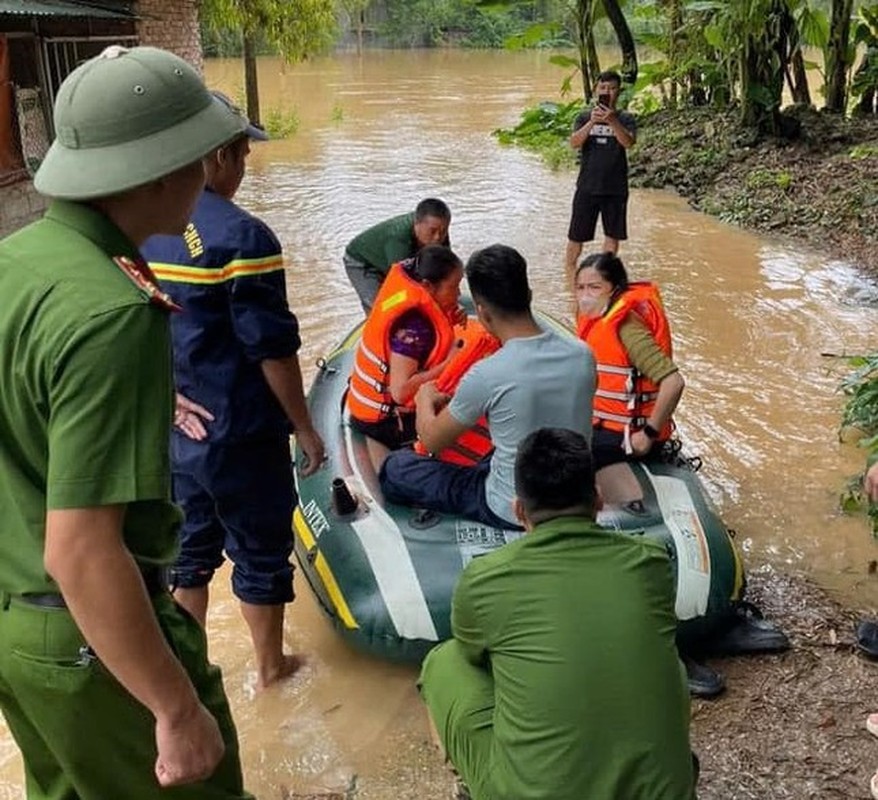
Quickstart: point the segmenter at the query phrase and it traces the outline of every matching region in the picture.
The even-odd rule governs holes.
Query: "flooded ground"
[[[836,437],[840,407],[838,359],[825,356],[863,353],[875,347],[877,290],[850,266],[786,241],[755,237],[692,211],[677,196],[657,191],[633,192],[628,212],[631,237],[620,252],[632,276],[660,283],[675,335],[676,356],[688,383],[677,418],[689,452],[705,459],[701,475],[754,570],[765,565],[808,575],[838,598],[861,607],[878,605],[878,578],[867,571],[878,550],[862,520],[842,517],[836,503],[846,478],[861,468],[862,454]],[[424,196],[441,196],[453,208],[452,245],[464,259],[476,248],[498,241],[517,247],[529,261],[536,304],[559,317],[570,319],[571,299],[564,273],[563,255],[574,175],[549,172],[535,156],[499,146],[490,131],[514,122],[524,105],[556,95],[563,74],[542,53],[373,52],[360,59],[344,54],[284,70],[276,60],[259,63],[264,118],[274,108],[296,116],[300,129],[292,139],[257,145],[238,201],[264,218],[280,236],[289,262],[289,294],[303,331],[302,361],[309,381],[315,364],[360,317],[360,307],[346,279],[340,257],[348,240],[370,224],[409,210]],[[249,787],[263,800],[357,788],[360,798],[448,798],[450,778],[426,745],[426,727],[414,685],[415,670],[356,655],[337,638],[300,579],[287,633],[291,646],[312,655],[305,673],[274,691],[254,697],[250,645],[224,576],[219,576],[209,623],[213,658],[223,666],[238,725]],[[0,741],[0,798],[21,796],[17,750],[7,736]],[[240,94],[240,63],[220,60],[206,64],[207,81],[233,95]]]

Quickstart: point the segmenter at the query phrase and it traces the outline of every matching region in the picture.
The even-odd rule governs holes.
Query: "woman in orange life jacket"
[[[673,361],[670,331],[657,286],[649,282],[629,282],[624,265],[616,255],[607,252],[588,256],[581,263],[575,275],[575,290],[579,308],[577,333],[593,350],[597,366],[598,381],[594,401],[592,446],[596,469],[626,460],[644,458],[668,439],[673,430],[672,415],[684,390],[684,381]]]
[[[347,399],[352,426],[366,436],[371,459],[377,470],[389,450],[397,449],[413,442],[416,438],[413,398],[420,385],[436,378],[455,351],[454,323],[465,323],[466,315],[459,303],[463,264],[450,248],[439,245],[430,245],[423,248],[416,257],[393,265],[381,288],[365,324],[354,362]]]

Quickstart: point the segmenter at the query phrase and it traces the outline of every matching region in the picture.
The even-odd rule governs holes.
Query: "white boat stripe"
[[[672,535],[676,549],[677,572],[676,613],[678,619],[685,620],[704,615],[707,609],[711,584],[711,569],[710,552],[705,532],[685,481],[671,476],[653,475],[648,466],[643,464],[643,469],[653,486],[664,521]]]
[[[350,523],[366,554],[385,604],[399,636],[405,639],[420,639],[437,642],[438,636],[409,553],[396,521],[371,497],[368,513]],[[356,480],[365,491],[366,484],[357,465],[352,443],[350,425],[345,421],[345,447]]]

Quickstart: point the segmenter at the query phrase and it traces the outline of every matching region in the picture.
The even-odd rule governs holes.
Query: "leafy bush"
[[[522,114],[521,120],[513,129],[496,129],[493,133],[501,144],[508,145],[513,144],[539,153],[549,166],[554,169],[573,164],[576,155],[568,142],[574,121],[583,108],[582,101],[576,100],[569,103],[561,103],[545,101],[536,106],[526,109]]]
[[[847,399],[843,411],[841,429],[856,429],[861,435],[859,446],[867,450],[867,463],[871,464],[878,459],[878,353],[850,359],[849,364],[856,369],[841,381],[841,388]],[[865,508],[871,518],[873,535],[878,536],[878,505],[869,504],[862,490],[862,474],[851,480],[841,500],[843,510],[849,513]]]
[[[269,110],[265,119],[265,128],[267,132],[272,139],[282,139],[289,138],[297,133],[301,122],[299,115],[295,109],[283,109],[275,107]]]

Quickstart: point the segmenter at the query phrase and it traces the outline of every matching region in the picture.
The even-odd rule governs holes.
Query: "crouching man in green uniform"
[[[515,513],[527,532],[522,538],[468,564],[455,591],[452,612],[453,639],[430,652],[422,669],[422,694],[446,753],[476,800],[687,800],[695,797],[695,777],[689,743],[689,699],[684,672],[675,647],[674,587],[668,554],[658,543],[601,529],[593,522],[598,501],[589,447],[582,435],[565,429],[542,428],[522,440],[515,465],[516,494]]]
[[[77,68],[59,88],[54,117],[57,137],[35,178],[36,189],[54,199],[44,218],[0,242],[0,553],[0,707],[23,754],[28,798],[52,800],[222,800],[252,797],[243,790],[236,735],[218,670],[207,663],[205,637],[198,624],[176,606],[164,587],[163,568],[174,561],[179,513],[171,503],[168,445],[174,405],[168,316],[176,307],[157,287],[137,248],[150,234],[182,234],[205,181],[201,157],[245,132],[245,120],[211,98],[196,72],[177,56],[154,48],[112,48]]]

